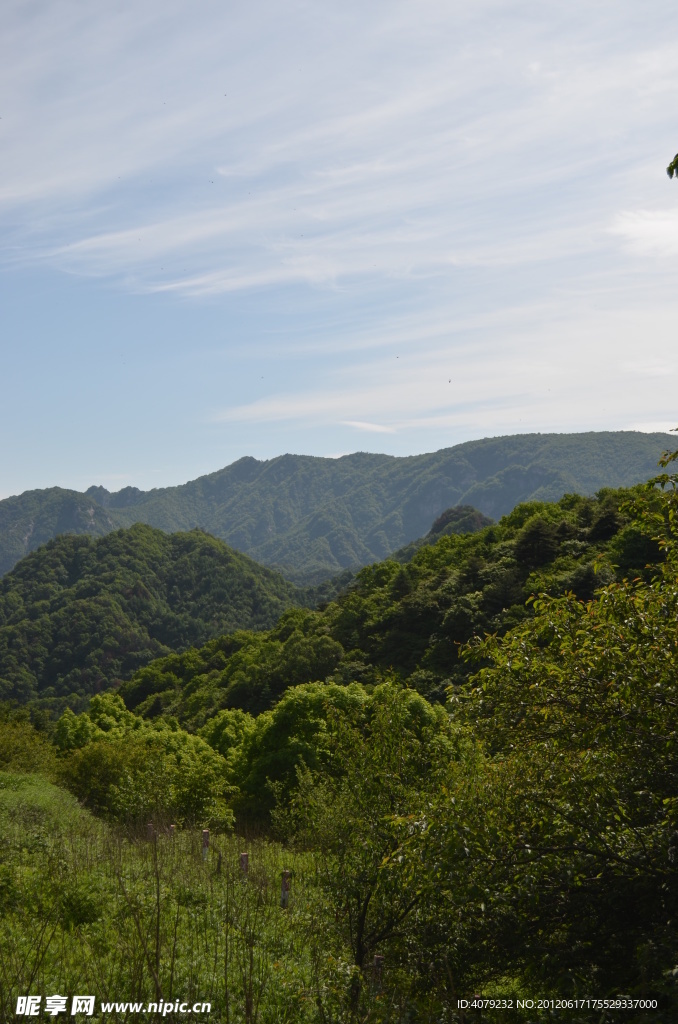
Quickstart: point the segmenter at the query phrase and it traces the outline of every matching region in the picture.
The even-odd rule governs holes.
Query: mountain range
[[[169,533],[200,528],[298,584],[316,584],[341,571],[378,561],[425,535],[434,520],[452,506],[469,505],[496,520],[523,501],[557,501],[566,493],[591,495],[605,487],[631,486],[654,475],[658,458],[671,442],[670,434],[626,431],[568,434],[523,434],[468,442],[427,454],[405,457],[359,452],[336,459],[287,454],[263,462],[247,456],[220,470],[181,485],[142,491],[131,486],[114,493],[95,485],[83,493],[57,487],[31,491],[0,501],[0,573],[6,573],[19,559],[57,535],[67,533],[101,536],[140,521]]]

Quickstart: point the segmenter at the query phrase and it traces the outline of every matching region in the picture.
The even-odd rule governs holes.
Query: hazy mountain
[[[0,501],[0,571],[6,572],[20,557],[59,532],[102,534],[116,527],[142,521],[168,532],[200,527],[262,563],[277,568],[298,583],[316,583],[343,570],[379,560],[425,534],[437,517],[452,506],[468,504],[495,520],[523,501],[556,500],[569,491],[591,496],[603,487],[630,486],[655,474],[658,457],[671,444],[670,434],[627,432],[592,432],[575,434],[524,434],[469,442],[428,454],[406,457],[358,453],[334,459],[286,455],[262,462],[248,456],[221,470],[179,486],[142,491],[129,487],[114,493],[95,485],[84,494],[54,488]]]
[[[102,536],[120,525],[108,514],[106,510],[86,495],[78,492],[54,487],[46,489],[26,491],[20,495],[0,501],[0,574],[5,573],[23,557],[56,536],[64,533]]]

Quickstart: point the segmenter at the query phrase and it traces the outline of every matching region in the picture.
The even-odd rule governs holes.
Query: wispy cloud
[[[352,427],[358,430],[375,433],[383,433],[387,434],[396,432],[397,428],[371,422],[347,420],[342,423],[342,425]]]
[[[676,43],[650,37],[628,54],[628,35],[615,52],[600,35],[574,28],[572,19],[544,18],[538,6],[513,16],[500,4],[478,4],[473,15],[433,3],[312,14],[303,3],[280,8],[265,2],[251,19],[209,2],[198,20],[179,3],[123,5],[101,19],[64,0],[33,20],[15,6],[1,81],[9,87],[2,124],[6,153],[0,207],[13,224],[10,260],[46,259],[73,272],[116,278],[135,289],[205,295],[298,282],[331,285],[344,278],[434,278],[456,267],[512,266],[600,251],[611,243],[607,228],[620,182],[628,172],[627,135],[660,98],[675,99]],[[671,228],[630,221],[616,233],[654,236]],[[552,191],[579,180],[578,200],[554,202]],[[590,179],[603,172],[609,181],[604,209]],[[486,18],[492,14],[497,28],[488,36]]]
[[[397,352],[373,349],[371,357],[362,359],[358,376],[352,364],[339,365],[313,390],[278,391],[251,402],[232,405],[212,414],[213,422],[251,424],[296,423],[313,432],[337,423],[368,431],[409,435],[424,430],[474,426],[509,431],[530,425],[535,429],[593,429],[615,417],[620,426],[628,427],[628,381],[633,379],[638,403],[670,416],[675,404],[678,373],[673,354],[673,332],[677,311],[675,305],[611,311],[597,308],[598,294],[570,296],[564,302],[555,299],[536,310],[522,309],[504,318],[501,342],[475,341],[465,326],[455,328],[451,318],[447,338],[428,339],[425,349],[418,345],[416,321],[411,321],[409,340],[401,331]],[[654,357],[638,358],[638,337],[642,332],[653,338]],[[543,345],[544,322],[549,323],[549,345]],[[638,379],[647,379],[649,391],[638,387]]]
[[[663,172],[673,151],[678,95],[678,10],[668,0],[506,4],[503,0],[312,4],[305,0],[237,6],[204,0],[198,11],[181,0],[125,0],[110,6],[63,0],[34,5],[7,0],[0,43],[1,270],[24,284],[32,308],[34,271],[87,283],[87,296],[125,296],[138,320],[108,326],[107,312],[58,331],[48,312],[30,330],[62,356],[55,371],[28,355],[15,379],[41,375],[43,403],[54,424],[64,414],[50,372],[65,386],[78,374],[78,394],[96,394],[96,409],[115,407],[136,377],[111,374],[107,351],[126,342],[149,353],[143,400],[127,402],[136,460],[150,459],[137,443],[165,417],[156,442],[192,461],[210,436],[219,460],[279,447],[344,452],[356,438],[402,452],[481,433],[671,422],[678,382],[674,340],[678,311],[672,260],[678,249],[678,188]],[[166,344],[178,309],[186,319],[175,345],[191,355],[171,365]],[[71,409],[77,438],[89,437],[91,422],[73,401]],[[169,392],[183,413],[168,425]],[[53,448],[66,450],[66,426],[60,425]]]
[[[621,239],[633,254],[641,257],[657,257],[661,259],[675,256],[678,252],[678,210],[674,206],[656,210],[623,211],[616,215],[611,225],[610,232]]]

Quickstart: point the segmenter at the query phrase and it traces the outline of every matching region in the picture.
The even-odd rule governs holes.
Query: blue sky
[[[73,0],[5,0],[0,45],[0,437],[0,498],[35,486],[164,486],[215,470],[246,454],[265,459],[290,451],[331,457],[360,449],[410,455],[480,437],[528,431],[667,429],[677,424],[678,186],[663,170],[678,147],[678,8],[672,3],[412,0],[232,2],[148,0],[102,5]]]

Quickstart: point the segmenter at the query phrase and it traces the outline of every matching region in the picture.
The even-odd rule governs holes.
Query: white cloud
[[[361,421],[345,420],[341,425],[352,427],[358,430],[376,433],[396,433],[396,428],[376,423]]]
[[[658,210],[642,210],[621,212],[614,219],[610,229],[611,233],[621,238],[636,256],[666,258],[678,255],[678,209],[669,208]]]
[[[633,423],[625,429],[640,431],[646,433],[663,432],[670,433],[676,430],[676,423],[678,423],[678,414],[673,421],[656,421]],[[675,434],[673,439],[669,438],[668,441],[675,440]]]
[[[675,376],[677,367],[676,362],[668,362],[650,359],[648,360],[635,360],[626,361],[621,364],[621,369],[625,372],[637,376],[662,378],[669,376]]]

